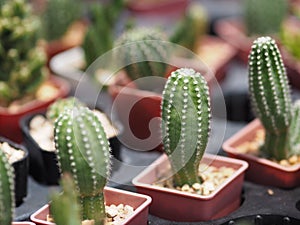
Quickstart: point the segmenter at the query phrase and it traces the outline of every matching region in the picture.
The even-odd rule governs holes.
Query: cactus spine
[[[105,217],[105,210],[103,190],[110,172],[110,150],[109,143],[100,121],[94,114],[92,111],[85,107],[77,107],[65,110],[57,119],[55,123],[55,145],[57,152],[59,165],[62,173],[69,173],[73,176],[76,187],[78,189],[81,208],[82,220],[91,219],[95,220],[95,224],[103,224]]]
[[[286,16],[287,10],[287,0],[244,0],[244,21],[249,35],[256,35],[254,34],[264,35],[275,34],[279,32],[282,22]]]
[[[14,175],[13,168],[9,163],[7,158],[3,150],[0,147],[0,224],[3,225],[11,225],[12,220],[14,211],[15,204],[14,187]]]
[[[164,149],[169,158],[172,168],[175,173],[174,178],[174,182],[175,186],[181,186],[185,184],[193,185],[195,183],[201,183],[201,180],[198,175],[198,170],[200,162],[206,148],[209,136],[211,114],[209,92],[207,83],[201,74],[191,69],[184,68],[174,71],[168,79],[163,92],[162,106],[162,129]]]
[[[156,30],[144,28],[135,28],[128,31],[122,34],[118,40],[116,41],[115,46],[123,46],[118,53],[118,58],[122,63],[124,65],[129,65],[124,68],[128,76],[133,80],[143,77],[148,76],[164,76],[168,65],[162,62],[165,62],[168,56],[165,48],[163,43],[164,39],[164,35],[160,32]],[[135,61],[136,63],[131,63]]]
[[[254,112],[261,121],[266,131],[266,136],[264,145],[261,150],[269,157],[279,160],[286,158],[289,152],[288,141],[288,132],[291,121],[291,101],[290,90],[284,65],[283,64],[279,50],[274,40],[269,37],[260,37],[254,41],[249,58],[249,86],[250,96]]]

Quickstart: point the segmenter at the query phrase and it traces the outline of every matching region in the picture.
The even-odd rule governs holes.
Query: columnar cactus
[[[11,225],[12,220],[14,211],[15,204],[14,187],[14,175],[13,168],[10,164],[3,150],[0,147],[0,224],[3,225]]]
[[[34,94],[37,89],[46,77],[46,72],[45,68],[46,58],[43,50],[39,47],[37,47],[37,40],[40,26],[39,21],[32,13],[29,3],[26,3],[25,0],[8,0],[0,7],[0,37],[1,41],[0,54],[0,104],[6,106],[11,102],[22,97],[25,95]]]
[[[290,137],[290,144],[291,154],[294,155],[300,155],[300,100],[297,100],[294,104],[293,106],[292,119],[289,133]]]
[[[267,35],[277,33],[279,32],[281,25],[287,13],[287,4],[288,4],[286,0],[244,0],[244,21],[249,35]]]
[[[261,148],[266,156],[272,158],[279,160],[286,158],[289,154],[288,133],[291,122],[291,101],[290,90],[284,65],[283,64],[279,50],[274,40],[269,37],[260,37],[254,41],[249,58],[249,88],[250,96],[255,115],[260,119],[266,131],[266,136],[264,146]]]
[[[79,200],[81,207],[82,220],[91,219],[95,220],[95,225],[102,224],[105,218],[105,210],[103,190],[110,172],[110,150],[109,143],[100,121],[99,120],[92,111],[85,107],[75,107],[75,108],[65,110],[57,119],[55,123],[55,147],[57,151],[58,163],[62,173],[70,173],[74,179],[74,181],[79,193]]]
[[[128,76],[133,80],[143,77],[148,76],[164,76],[167,68],[167,64],[163,63],[167,60],[168,55],[163,43],[165,39],[163,34],[157,30],[144,28],[134,28],[122,34],[116,42],[114,47],[122,46],[122,48],[117,52],[118,56],[117,56],[123,65],[129,65],[124,68]],[[131,63],[135,61],[136,63]]]
[[[181,45],[193,51],[196,47],[197,41],[201,36],[205,34],[207,30],[208,20],[207,13],[205,9],[201,4],[195,2],[191,4],[190,4],[184,17],[179,23],[175,29],[174,33],[172,34],[170,38],[170,42],[175,43],[179,45]]]
[[[175,175],[174,176],[174,182],[175,186],[181,186],[185,184],[192,185],[195,183],[201,183],[198,173],[199,164],[206,148],[209,136],[211,114],[209,92],[207,83],[202,75],[192,69],[184,68],[174,71],[168,79],[163,92],[162,107],[162,129],[164,150],[168,156]]]

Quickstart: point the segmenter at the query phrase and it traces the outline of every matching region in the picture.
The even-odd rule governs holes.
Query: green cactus
[[[55,119],[59,116],[61,112],[68,108],[73,109],[74,107],[83,106],[85,105],[75,97],[68,97],[66,98],[57,100],[48,107],[46,114],[47,119],[51,120],[54,124]]]
[[[79,194],[81,210],[82,220],[90,219],[94,219],[96,225],[103,224],[105,217],[105,210],[103,190],[110,172],[110,150],[109,143],[100,121],[99,120],[92,111],[85,107],[75,107],[75,108],[65,110],[57,119],[55,123],[55,146],[57,153],[58,163],[62,173],[70,173],[74,179],[75,184]]]
[[[39,20],[33,15],[29,4],[22,0],[10,0],[3,4],[0,9],[0,36],[1,40],[0,51],[0,104],[6,106],[10,103],[15,100],[34,93],[44,80],[46,77],[46,72],[45,67],[46,59],[44,51],[39,47],[37,47],[37,40],[39,32]]]
[[[249,88],[250,96],[255,115],[260,119],[266,131],[265,143],[262,149],[263,153],[268,157],[280,160],[286,158],[289,154],[288,133],[291,122],[291,115],[292,111],[291,106],[291,97],[285,68],[282,60],[281,55],[275,42],[271,37],[260,37],[254,41],[249,57]]]
[[[162,129],[164,150],[168,156],[172,167],[175,173],[174,178],[174,182],[175,186],[182,186],[185,184],[192,185],[195,183],[201,183],[198,173],[199,164],[206,148],[209,136],[211,114],[209,92],[206,80],[204,78],[200,73],[196,72],[192,69],[184,68],[174,71],[168,79],[163,92],[162,107]]]
[[[282,22],[287,14],[288,4],[286,0],[244,0],[244,22],[249,36],[250,35],[266,35],[275,34],[279,32]]]
[[[56,193],[52,193],[51,198],[51,202],[50,213],[53,218],[56,225],[81,225],[80,214],[80,209],[78,201],[78,193],[77,193],[73,179],[69,174],[64,174],[60,182],[63,190],[62,194]]]
[[[115,47],[122,46],[122,48],[117,52],[118,56],[118,60],[122,62],[123,65],[129,65],[124,68],[128,76],[133,80],[143,77],[148,76],[164,76],[167,68],[167,64],[163,63],[167,60],[168,55],[163,43],[165,39],[164,35],[160,31],[153,29],[146,28],[142,28],[138,27],[127,31],[122,34],[115,43]],[[135,61],[138,63],[131,63]]]
[[[208,20],[207,13],[206,11],[201,4],[195,2],[191,4],[190,4],[184,17],[178,24],[170,38],[170,42],[175,43],[179,45],[181,45],[193,51],[196,47],[197,41],[201,36],[205,34],[207,30]]]
[[[43,25],[43,37],[48,41],[56,40],[62,37],[66,32],[72,23],[82,17],[82,11],[81,13],[82,5],[82,0],[48,0],[47,3],[46,8],[41,16]]]
[[[293,108],[292,119],[289,133],[290,135],[290,141],[291,155],[300,155],[300,100],[298,100],[294,103]]]
[[[120,14],[124,6],[124,0],[114,0],[109,3],[104,5],[97,3],[91,4],[90,11],[91,23],[85,36],[84,41],[82,45],[84,52],[86,65],[88,66],[94,62],[97,58],[108,51],[112,49],[113,45],[114,37],[114,32],[116,24],[116,21]]]
[[[11,225],[11,224],[13,217],[15,205],[14,186],[14,173],[13,168],[9,163],[7,158],[2,149],[0,147],[0,224],[3,225]]]

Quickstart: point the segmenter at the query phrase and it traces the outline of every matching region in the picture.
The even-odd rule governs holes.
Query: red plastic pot
[[[0,135],[6,137],[14,142],[21,143],[23,139],[22,134],[19,123],[21,118],[25,115],[30,113],[39,112],[43,111],[58,98],[62,98],[68,95],[70,90],[70,85],[64,80],[60,78],[54,76],[50,76],[49,82],[59,89],[58,93],[56,97],[47,101],[42,101],[34,100],[25,104],[20,107],[18,111],[14,112],[9,111],[8,108],[0,107]]]
[[[166,171],[170,169],[170,165],[167,156],[163,154],[162,156],[155,161],[139,175],[133,179],[133,183],[136,187],[138,192],[144,194],[149,195],[153,201],[150,207],[150,213],[156,216],[173,221],[183,221],[187,222],[204,221],[215,219],[225,216],[237,209],[241,203],[241,194],[244,177],[244,173],[248,166],[246,162],[240,160],[232,159],[220,156],[205,154],[202,160],[203,163],[211,164],[212,166],[219,167],[225,166],[230,167],[236,170],[234,174],[230,178],[217,188],[215,192],[207,196],[202,196],[152,185]]]
[[[148,212],[149,206],[151,202],[151,197],[127,191],[121,190],[115,188],[105,187],[104,192],[105,200],[107,205],[116,204],[114,205],[124,204],[131,205],[134,209],[134,213],[127,218],[121,225],[147,225],[148,216]],[[49,205],[47,204],[31,215],[30,218],[32,221],[38,225],[53,225],[55,223],[47,222],[46,218],[49,213]]]
[[[247,161],[250,166],[246,172],[246,180],[248,180],[255,183],[269,186],[273,186],[281,188],[292,188],[300,186],[300,165],[296,165],[289,167],[284,167],[279,164],[264,158],[260,158],[253,155],[247,154],[242,154],[238,152],[237,147],[243,143],[251,140],[255,137],[257,130],[263,128],[259,120],[255,119],[241,130],[224,142],[223,147],[224,151],[231,157]]]

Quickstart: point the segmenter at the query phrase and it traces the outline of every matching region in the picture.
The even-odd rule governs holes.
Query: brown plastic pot
[[[255,119],[241,130],[224,142],[223,147],[224,151],[231,157],[247,161],[250,166],[246,172],[246,180],[259,184],[276,187],[283,188],[292,188],[300,186],[300,165],[296,165],[289,167],[284,167],[277,163],[264,158],[260,158],[253,155],[247,154],[243,154],[238,152],[237,147],[243,143],[251,140],[255,137],[257,130],[263,128],[259,120]]]
[[[0,131],[0,135],[6,137],[14,142],[21,143],[23,139],[21,129],[19,123],[21,118],[27,114],[36,112],[45,111],[48,106],[54,102],[57,98],[61,98],[67,96],[70,90],[70,85],[64,80],[60,78],[54,76],[50,76],[48,82],[58,88],[58,93],[56,97],[52,99],[45,101],[34,100],[25,104],[20,107],[18,111],[12,112],[8,110],[8,109],[4,107],[0,107],[0,124],[1,128]]]
[[[187,222],[204,221],[215,219],[225,216],[237,209],[241,203],[241,195],[244,177],[244,173],[248,166],[246,162],[240,160],[232,159],[220,156],[205,154],[202,160],[203,163],[211,164],[212,166],[219,167],[225,166],[230,167],[236,170],[234,174],[211,194],[207,196],[202,196],[195,194],[180,191],[151,185],[158,180],[162,174],[170,169],[170,165],[167,156],[163,154],[147,168],[141,173],[133,179],[133,183],[136,187],[138,192],[144,194],[149,195],[153,201],[150,207],[150,213],[156,216],[173,221],[183,221]]]
[[[148,216],[148,212],[149,206],[151,202],[151,198],[148,196],[135,193],[128,191],[121,190],[114,188],[109,187],[105,187],[104,192],[105,200],[107,205],[116,204],[114,205],[124,204],[131,205],[134,209],[134,213],[127,218],[121,225],[147,225]],[[46,218],[49,213],[49,204],[47,204],[41,208],[30,216],[31,220],[38,225],[55,225],[51,222],[48,222]]]

